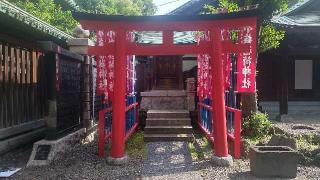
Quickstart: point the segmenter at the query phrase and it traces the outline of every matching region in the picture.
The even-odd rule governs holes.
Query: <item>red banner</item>
[[[107,68],[106,63],[107,65],[107,60],[106,56],[98,56],[97,59],[97,75],[96,79],[97,91],[97,95],[101,95],[105,93],[105,89],[106,89],[108,83],[107,80]]]
[[[230,54],[226,53],[227,54],[223,54],[222,57],[224,64],[224,72],[225,80],[224,85],[225,83],[225,89],[228,90],[229,90],[230,86],[230,78],[231,68],[230,70],[231,66],[231,59]]]
[[[112,55],[105,56],[103,55],[99,55],[101,56],[97,56],[97,75],[96,79],[97,91],[97,95],[104,95],[104,100],[105,102],[111,99],[112,95],[113,95],[114,77],[114,56]],[[96,34],[96,46],[102,46],[102,47],[109,43],[114,43],[115,41],[115,35],[114,31],[106,31],[98,30]]]
[[[240,34],[240,43],[243,44],[250,44],[250,50],[247,52],[245,52],[238,54],[237,67],[237,73],[238,71],[237,80],[237,90],[238,92],[247,93],[251,93],[255,92],[256,87],[255,86],[255,82],[256,54],[256,28],[251,26],[246,26],[241,29]]]
[[[133,76],[135,76],[134,72],[135,74],[134,67],[133,56],[127,56],[127,74],[126,79],[127,93],[128,95],[133,93],[134,91],[134,87],[133,89],[135,77]]]
[[[255,92],[255,57],[252,53],[248,52],[250,53],[242,53],[238,55],[238,64],[237,69],[238,73],[237,80],[237,91],[240,92]]]
[[[198,55],[198,85],[197,90],[199,98],[201,99],[209,97],[210,99],[211,95],[212,78],[211,71],[211,58],[209,55],[205,54],[200,54],[202,55]]]
[[[249,45],[250,49],[246,52],[243,52],[236,55],[238,56],[237,63],[237,81],[236,88],[238,92],[245,93],[250,93],[255,92],[255,76],[256,54],[256,26],[245,26],[229,29],[221,29],[221,41],[232,41],[235,45],[239,46],[244,45]],[[230,54],[234,52],[228,52],[227,55],[223,55],[225,72],[225,87],[227,90],[230,86],[230,68],[231,64],[230,59]]]

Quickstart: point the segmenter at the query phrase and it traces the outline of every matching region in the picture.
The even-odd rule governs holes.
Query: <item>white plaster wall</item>
[[[312,89],[313,71],[313,64],[312,60],[295,60],[295,89]]]

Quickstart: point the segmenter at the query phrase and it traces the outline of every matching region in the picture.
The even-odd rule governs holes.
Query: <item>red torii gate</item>
[[[112,111],[112,131],[111,158],[123,158],[125,154],[125,114],[126,106],[125,101],[126,85],[126,65],[125,60],[127,55],[147,55],[151,56],[160,55],[208,54],[212,57],[211,66],[212,79],[211,92],[213,103],[212,108],[213,112],[212,123],[214,118],[214,151],[216,156],[220,157],[224,157],[228,156],[228,149],[226,119],[224,66],[224,62],[222,55],[229,53],[240,54],[246,52],[252,53],[253,62],[255,62],[256,55],[256,10],[250,10],[224,14],[187,16],[179,16],[175,15],[169,16],[114,16],[99,14],[75,13],[75,18],[79,20],[84,29],[88,29],[92,31],[97,31],[114,32],[115,37],[115,41],[111,43],[107,43],[102,46],[94,46],[89,49],[89,55],[106,55],[114,54],[114,89]],[[127,32],[133,32],[136,31],[162,31],[163,35],[162,44],[139,44],[135,42],[127,41]],[[173,39],[173,35],[175,31],[197,31],[208,32],[211,41],[200,41],[196,44],[174,44]],[[231,37],[231,31],[240,33],[242,27],[253,27],[251,43],[246,43],[234,42]],[[227,38],[223,39],[223,32],[227,32]],[[251,86],[247,92],[252,92]],[[242,89],[242,93],[247,91]]]

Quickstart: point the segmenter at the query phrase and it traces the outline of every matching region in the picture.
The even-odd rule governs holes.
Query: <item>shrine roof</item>
[[[191,0],[180,6],[167,14],[171,15],[182,14],[186,15],[189,14],[189,15],[196,14],[200,14],[203,9],[203,8],[206,4],[215,5],[219,3],[218,1],[212,0]]]
[[[0,0],[0,25],[1,23],[0,29],[1,33],[14,37],[18,39],[30,41],[39,41],[50,40],[61,45],[66,45],[65,39],[69,39],[74,37],[64,32],[44,21],[34,16],[27,12],[8,2],[4,0]]]
[[[273,18],[272,21],[273,22],[280,25],[297,26],[305,27],[320,26],[320,1],[318,0],[303,0],[291,7],[287,13],[277,17]]]
[[[169,15],[147,16],[130,16],[114,15],[98,14],[94,14],[79,12],[74,12],[73,15],[77,20],[107,21],[112,22],[118,21],[119,22],[153,22],[151,23],[157,22],[161,23],[162,22],[170,22],[170,21],[174,22],[181,21],[185,22],[200,21],[220,20],[227,19],[241,18],[250,17],[254,17],[258,15],[257,9],[244,10],[240,11],[231,13],[203,14],[199,15]],[[136,42],[144,44],[162,44],[162,33],[158,31],[145,31],[143,32],[136,32]],[[181,31],[183,32],[175,31],[174,34],[174,44],[191,44],[197,42],[193,31]]]
[[[111,21],[132,22],[159,22],[159,23],[167,21],[186,21],[215,20],[230,19],[237,18],[250,17],[257,16],[258,14],[258,10],[256,9],[251,9],[249,10],[245,10],[229,13],[206,14],[196,15],[169,15],[147,16],[134,16],[114,15],[100,14],[96,14],[81,12],[73,12],[74,19],[81,20],[104,21]]]

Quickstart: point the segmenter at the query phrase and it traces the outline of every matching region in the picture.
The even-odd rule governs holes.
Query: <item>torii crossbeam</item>
[[[112,32],[113,40],[101,44],[100,46],[97,38],[97,44],[89,49],[89,55],[114,55],[114,93],[112,101],[112,137],[111,158],[122,158],[125,154],[125,132],[124,128],[125,110],[126,106],[125,99],[126,66],[125,61],[127,55],[174,55],[197,54],[207,54],[214,59],[210,63],[212,82],[209,88],[212,100],[212,107],[213,115],[211,120],[214,131],[209,135],[214,141],[214,154],[219,157],[224,157],[228,156],[228,149],[226,119],[225,86],[224,54],[236,54],[249,53],[252,61],[244,67],[251,68],[252,72],[245,74],[240,77],[247,78],[239,81],[254,81],[255,60],[256,56],[256,36],[257,10],[251,10],[220,14],[187,16],[168,15],[162,16],[114,16],[99,14],[74,13],[74,17],[79,20],[84,29],[88,29],[96,32]],[[162,32],[162,44],[140,44],[135,41],[128,38],[128,32],[157,31]],[[209,37],[207,40],[199,40],[198,43],[190,44],[174,44],[174,33],[178,31],[187,31],[202,32]],[[256,89],[249,86],[239,86],[238,92],[254,92]],[[235,39],[231,38],[233,34],[237,37]]]

